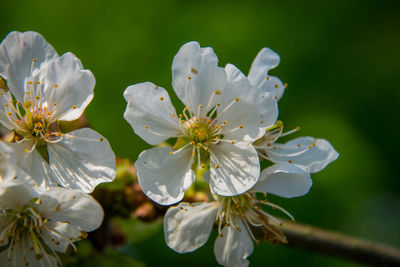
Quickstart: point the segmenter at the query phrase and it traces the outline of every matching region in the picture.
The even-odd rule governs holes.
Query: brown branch
[[[287,245],[324,253],[332,256],[344,258],[365,264],[377,266],[400,266],[400,249],[388,245],[348,236],[340,233],[322,229],[312,226],[284,220],[282,220],[282,225],[278,226],[284,233],[286,236],[288,241]],[[259,237],[263,237],[263,232],[258,228],[255,233]]]

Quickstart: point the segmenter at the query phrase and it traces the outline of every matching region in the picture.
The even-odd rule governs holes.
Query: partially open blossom
[[[58,121],[71,121],[79,118],[93,97],[93,90],[95,83],[94,75],[88,70],[83,69],[81,62],[77,57],[70,53],[59,56],[50,44],[39,34],[35,32],[11,32],[0,45],[0,77],[8,83],[0,89],[0,123],[10,130],[14,132],[14,141],[11,145],[16,153],[17,163],[20,168],[31,175],[36,182],[44,186],[60,185],[72,188],[78,188],[86,192],[91,192],[98,183],[110,181],[115,177],[115,157],[108,142],[98,133],[88,128],[76,130],[68,133],[62,133],[58,126]]]
[[[7,246],[0,254],[0,266],[56,266],[61,264],[55,252],[65,252],[69,246],[75,247],[74,242],[86,237],[86,232],[94,230],[100,226],[103,218],[103,211],[100,205],[90,196],[79,190],[68,189],[57,187],[45,189],[33,187],[17,179],[0,182],[0,246]]]
[[[215,221],[217,221],[219,235],[215,243],[214,250],[215,256],[219,264],[226,266],[246,266],[250,263],[246,259],[253,251],[253,240],[258,242],[252,231],[251,227],[259,227],[264,233],[264,239],[273,242],[286,242],[285,236],[275,225],[281,222],[277,218],[264,209],[268,207],[279,210],[291,218],[294,219],[287,211],[277,205],[269,202],[266,198],[261,200],[256,197],[256,192],[268,193],[288,198],[300,196],[307,193],[312,184],[309,173],[300,167],[286,163],[273,165],[263,171],[257,184],[247,193],[230,197],[216,196],[216,201],[208,203],[181,203],[175,207],[171,207],[167,212],[164,219],[164,233],[166,242],[169,247],[180,253],[191,252],[203,245],[208,239]]]
[[[225,70],[217,65],[218,59],[211,48],[201,48],[197,42],[190,42],[181,47],[172,64],[172,85],[177,95],[186,106],[180,114],[176,112],[165,89],[148,82],[130,86],[126,89],[124,96],[128,103],[124,116],[137,134],[151,145],[156,145],[172,137],[179,138],[174,148],[158,147],[142,152],[135,164],[139,182],[147,196],[160,204],[167,205],[175,203],[181,200],[185,191],[194,182],[196,169],[210,169],[209,185],[212,192],[224,196],[238,195],[250,189],[258,180],[260,169],[257,153],[251,143],[263,135],[266,129],[274,125],[277,115],[276,101],[271,94],[253,86],[247,81],[234,81],[229,79]]]

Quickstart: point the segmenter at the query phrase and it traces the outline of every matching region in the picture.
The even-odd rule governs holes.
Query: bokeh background
[[[219,57],[221,66],[232,62],[246,74],[254,57],[262,47],[270,47],[281,55],[281,65],[271,73],[290,85],[279,103],[280,118],[289,129],[301,125],[301,131],[295,136],[306,135],[328,139],[340,154],[339,159],[321,172],[313,175],[314,184],[309,194],[303,197],[289,200],[274,198],[274,202],[284,207],[293,214],[298,221],[339,231],[356,236],[400,246],[400,216],[399,143],[398,134],[400,95],[400,2],[379,0],[297,1],[193,1],[183,0],[165,1],[47,0],[1,1],[0,36],[2,40],[11,31],[35,30],[43,35],[61,54],[70,50],[80,58],[84,66],[92,71],[96,78],[95,98],[88,107],[86,115],[92,127],[107,137],[117,155],[135,161],[140,152],[150,146],[135,135],[123,116],[126,104],[122,95],[126,86],[149,80],[171,92],[171,62],[179,47],[186,42],[196,39],[203,46],[212,46]],[[127,245],[108,249],[94,257],[87,243],[81,242],[78,259],[69,265],[91,266],[217,266],[213,253],[214,233],[206,245],[194,253],[179,255],[165,245],[160,223],[143,224],[133,221]],[[260,244],[249,258],[252,266],[357,266],[356,264],[314,253],[286,247]]]

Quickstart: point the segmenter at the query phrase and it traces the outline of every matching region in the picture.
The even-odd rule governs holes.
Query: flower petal
[[[214,99],[209,105],[209,100],[215,91],[223,92],[226,81],[226,77],[224,69],[218,66],[218,59],[212,48],[200,48],[200,45],[196,42],[189,42],[182,46],[174,58],[172,66],[172,85],[177,95],[181,100],[192,112],[196,112],[200,105],[213,107],[220,96],[220,94],[212,99]]]
[[[250,236],[248,232],[241,219],[238,219],[238,227],[242,230],[240,231],[236,230],[233,226],[225,226],[222,231],[222,237],[219,236],[216,240],[214,247],[214,251],[217,262],[221,265],[233,267],[237,267],[248,266],[249,262],[246,258],[252,254],[254,246],[253,245],[253,241]]]
[[[104,182],[109,182],[113,180],[116,174],[115,163],[115,156],[107,140],[101,135],[89,128],[83,128],[65,134],[63,139],[57,143],[48,143],[48,148],[50,167],[59,184],[69,188],[79,189],[87,193],[92,192],[97,185]]]
[[[12,209],[19,210],[32,199],[37,197],[38,195],[33,189],[30,185],[27,185],[22,182],[18,180],[9,180],[0,182],[0,209]]]
[[[218,144],[210,146],[210,187],[212,192],[224,196],[229,196],[241,194],[250,189],[258,180],[260,172],[260,167],[257,153],[253,146],[249,143],[243,142],[237,142],[234,144],[226,142],[221,142]]]
[[[325,168],[328,164],[337,159],[339,155],[333,147],[327,140],[323,139],[318,139],[311,137],[301,137],[290,141],[284,144],[280,144],[277,148],[273,150],[269,149],[266,150],[268,156],[275,162],[286,162],[290,161],[294,164],[299,165],[303,167],[311,173],[314,173],[320,171]]]
[[[193,182],[195,178],[194,172],[191,169],[193,158],[191,149],[183,149],[170,155],[171,149],[166,147],[156,147],[142,152],[135,164],[137,172],[138,181],[142,188],[144,193],[152,200],[162,205],[170,205],[180,201],[183,198],[184,192]]]
[[[271,94],[264,92],[260,89],[250,85],[246,80],[241,82],[231,82],[227,84],[227,88],[222,96],[223,100],[219,109],[218,108],[219,115],[217,116],[217,120],[220,124],[224,122],[222,133],[227,139],[245,141],[253,141],[258,139],[264,134],[266,129],[271,127],[276,121],[278,114],[278,110],[276,101]]]
[[[261,172],[260,178],[258,182],[252,190],[253,191],[269,193],[283,197],[288,198],[296,197],[301,196],[307,194],[312,185],[312,181],[308,172],[302,168],[293,164],[287,163],[280,163],[269,167],[265,169]]]
[[[23,101],[25,90],[25,83],[27,78],[31,77],[33,60],[35,58],[34,69],[38,68],[50,60],[58,56],[54,48],[38,33],[30,31],[26,32],[10,32],[0,45],[0,75],[7,80],[7,84],[10,90],[17,100]]]
[[[252,64],[249,73],[248,78],[250,82],[254,85],[258,87],[260,87],[268,75],[269,70],[270,70],[278,66],[280,62],[280,58],[279,55],[269,48],[264,48],[260,50],[260,51],[257,55]]]
[[[32,267],[50,267],[59,266],[57,259],[53,256],[45,253],[42,258],[38,259],[34,250],[31,250],[32,245],[31,241],[27,238],[23,239],[25,240],[20,239],[15,241],[14,248],[10,255],[12,260],[8,260],[9,252],[10,247],[0,252],[0,266],[5,267],[27,266]]]
[[[230,82],[248,82],[248,80],[246,76],[235,66],[232,64],[228,64],[225,66],[225,70],[227,77],[227,81]]]
[[[273,76],[268,75],[269,70],[273,69],[279,65],[280,59],[279,55],[272,50],[268,48],[263,48],[258,54],[252,64],[249,73],[248,78],[251,84],[273,94],[277,99],[280,99],[282,95],[285,88],[281,81],[277,78]]]
[[[93,91],[95,84],[95,79],[92,73],[88,70],[83,69],[83,67],[79,59],[73,54],[69,52],[49,62],[45,67],[41,68],[37,75],[40,77],[40,82],[44,84],[44,94],[49,110],[55,110],[56,115],[53,116],[60,120],[71,121],[79,118],[88,104],[89,104],[93,97]],[[55,102],[57,106],[53,106]]]
[[[13,150],[3,142],[0,142],[0,181],[2,181],[10,179],[15,177],[16,173],[16,168],[15,163],[16,165],[15,156]]]
[[[21,177],[29,175],[31,176],[28,178],[32,178],[36,184],[43,187],[47,187],[57,185],[56,181],[53,174],[50,169],[48,162],[38,153],[37,149],[35,149],[31,152],[25,152],[25,150],[30,150],[33,144],[29,142],[24,142],[19,144],[17,143],[12,143],[8,144],[14,151],[17,162],[17,176],[20,178],[27,179],[27,177]]]
[[[165,89],[157,86],[150,82],[146,82],[130,86],[125,90],[124,95],[126,101],[128,102],[124,117],[132,127],[135,133],[151,145],[156,145],[171,137],[175,137],[182,133],[179,124],[179,119],[174,107],[172,105],[168,94]]]
[[[41,203],[38,208],[39,212],[42,216],[51,220],[52,221],[67,222],[75,226],[84,231],[91,231],[96,229],[101,225],[104,214],[101,206],[93,197],[79,190],[62,188],[60,187],[47,188],[49,189],[39,191],[39,196]]]
[[[69,245],[74,241],[79,240],[82,234],[80,230],[76,226],[69,223],[53,221],[48,221],[42,228],[41,233],[41,237],[46,243],[50,248],[56,251],[65,253]]]
[[[205,244],[208,239],[215,221],[218,208],[217,203],[180,203],[178,206],[169,208],[164,218],[164,234],[167,245],[172,249],[179,253],[191,252]]]
[[[15,127],[13,123],[9,120],[13,120],[14,118],[9,116],[8,113],[9,111],[10,113],[10,107],[9,107],[12,98],[9,91],[5,92],[4,90],[0,89],[0,123],[4,126],[10,130],[13,130]]]

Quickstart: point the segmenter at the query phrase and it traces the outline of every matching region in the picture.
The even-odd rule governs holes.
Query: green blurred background
[[[309,194],[301,198],[289,200],[274,198],[274,202],[286,208],[299,221],[361,237],[400,246],[399,141],[398,134],[400,95],[400,1],[187,1],[141,1],[71,0],[67,1],[41,0],[20,0],[16,1],[2,1],[0,35],[2,39],[11,31],[35,30],[43,35],[61,54],[70,50],[80,58],[84,66],[92,71],[96,78],[95,98],[88,107],[86,114],[92,127],[107,137],[117,155],[135,161],[139,153],[150,146],[135,135],[122,116],[126,105],[122,95],[126,86],[149,80],[171,92],[171,62],[179,47],[186,42],[196,39],[203,46],[213,46],[222,66],[230,61],[247,74],[253,58],[262,47],[270,47],[281,55],[281,65],[271,73],[290,85],[279,103],[280,117],[289,129],[300,126],[302,130],[295,136],[306,135],[328,139],[340,154],[339,159],[321,172],[313,175],[314,184]],[[136,266],[138,261],[147,266],[218,266],[213,255],[214,232],[206,246],[191,254],[179,255],[165,246],[161,227],[154,224],[145,236],[141,230],[133,230],[130,245],[116,251],[108,249],[103,256],[79,261],[80,266]],[[252,266],[287,266],[293,264],[300,266],[357,266],[344,261],[292,248],[260,244],[249,259]],[[83,255],[86,248],[82,245]]]

